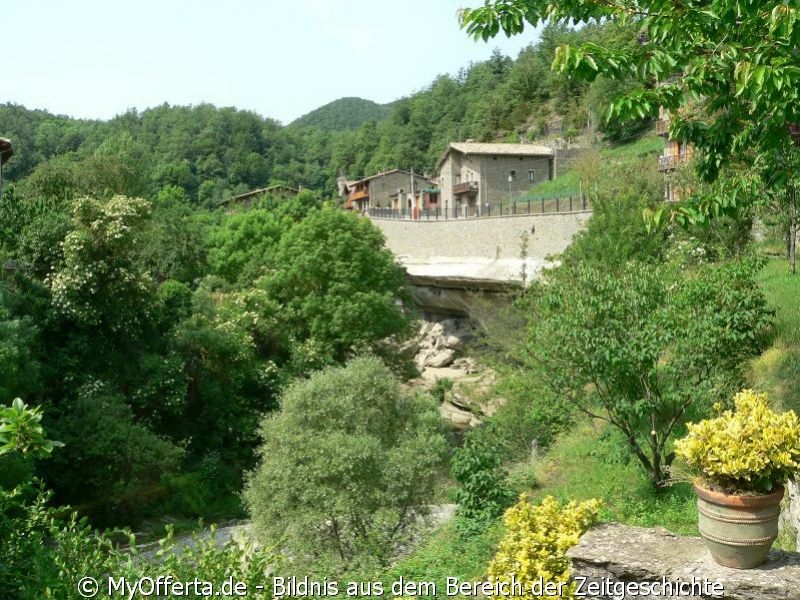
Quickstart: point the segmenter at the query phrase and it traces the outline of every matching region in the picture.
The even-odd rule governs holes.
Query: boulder
[[[765,563],[756,569],[740,570],[723,567],[713,561],[702,539],[698,537],[680,537],[662,528],[647,529],[610,523],[596,526],[582,536],[578,544],[567,551],[573,578],[583,586],[582,591],[592,591],[580,597],[598,600],[631,600],[635,598],[663,598],[666,594],[656,595],[651,587],[650,594],[641,594],[644,582],[661,586],[665,582],[703,587],[693,587],[689,590],[703,592],[695,595],[683,594],[686,598],[724,598],[728,600],[800,600],[800,554],[772,549]],[[628,584],[634,586],[633,590],[622,588]],[[715,591],[711,592],[712,583]]]
[[[452,363],[455,357],[455,351],[446,347],[445,349],[438,351],[433,354],[427,356],[424,362],[423,366],[427,366],[435,368],[440,368],[448,366]]]

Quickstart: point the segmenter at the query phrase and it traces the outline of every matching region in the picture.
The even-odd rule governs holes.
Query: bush
[[[714,405],[719,413],[718,417],[688,425],[689,435],[675,443],[676,454],[686,460],[691,467],[698,470],[704,482],[713,484],[730,493],[745,491],[756,492],[770,492],[777,486],[800,474],[800,420],[794,411],[778,414],[768,407],[766,394],[758,394],[750,390],[744,390],[735,396],[735,411],[723,410],[720,404]]]
[[[47,505],[51,495],[42,489],[19,488],[13,492],[0,491],[0,574],[0,597],[17,600],[79,600],[78,583],[83,577],[93,577],[99,582],[101,591],[109,576],[126,578],[131,584],[143,577],[170,576],[177,582],[198,580],[212,582],[217,590],[229,579],[247,584],[248,597],[263,600],[273,597],[268,585],[261,591],[256,587],[266,584],[265,569],[278,566],[278,558],[270,548],[259,548],[230,540],[221,548],[214,539],[214,531],[195,534],[192,544],[177,549],[171,532],[158,542],[159,550],[154,557],[140,555],[136,550],[136,538],[127,531],[100,533],[75,514],[66,519],[59,516],[60,511]],[[119,538],[120,534],[129,542],[131,550],[122,550],[110,536]],[[158,596],[166,600],[184,597],[182,593],[170,593]]]
[[[433,495],[434,478],[447,448],[436,404],[429,396],[405,394],[387,367],[374,358],[357,358],[344,367],[328,368],[288,387],[281,399],[282,412],[265,418],[261,430],[263,443],[259,451],[260,464],[251,474],[244,493],[256,532],[265,540],[284,539],[288,550],[298,562],[308,561],[317,570],[388,564]]]
[[[65,500],[75,503],[93,501],[92,513],[101,518],[114,520],[124,517],[134,517],[161,493],[161,478],[177,470],[183,451],[168,441],[157,436],[144,425],[136,421],[130,408],[121,397],[115,394],[101,383],[85,385],[73,406],[66,410],[52,428],[52,434],[64,443],[65,447],[55,454],[47,467],[48,479]]]
[[[578,504],[573,501],[562,507],[553,497],[547,497],[538,505],[533,505],[523,497],[518,503],[506,511],[504,521],[507,530],[488,568],[489,580],[510,582],[512,577],[522,585],[527,597],[537,597],[543,594],[532,593],[531,584],[538,583],[541,577],[544,583],[552,582],[563,586],[560,593],[546,595],[568,598],[575,598],[575,585],[570,583],[569,564],[565,551],[578,543],[580,537],[597,519],[600,504],[599,500],[591,500]]]
[[[513,501],[513,495],[506,483],[506,471],[502,467],[499,451],[480,438],[468,436],[464,446],[455,453],[452,468],[453,475],[462,487],[455,492],[455,499],[459,506],[456,513],[458,530],[473,533],[484,529],[502,513]]]

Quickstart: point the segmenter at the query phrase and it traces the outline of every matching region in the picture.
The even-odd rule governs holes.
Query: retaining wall
[[[520,257],[522,233],[528,231],[529,237],[527,253],[529,257],[544,260],[547,256],[562,252],[571,242],[575,234],[584,228],[591,215],[591,210],[567,213],[513,216],[441,221],[416,221],[373,218],[373,223],[382,230],[387,239],[387,245],[400,259],[409,258],[417,260],[442,257],[459,258],[507,259]]]

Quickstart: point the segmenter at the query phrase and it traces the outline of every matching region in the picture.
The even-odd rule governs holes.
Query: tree
[[[385,567],[431,498],[434,475],[441,464],[446,447],[435,402],[428,396],[406,394],[390,371],[375,358],[357,358],[343,367],[330,367],[290,386],[283,394],[280,413],[265,418],[261,430],[263,443],[259,450],[260,464],[251,474],[244,495],[257,533],[265,540],[284,540],[291,555],[301,562],[308,560],[318,569],[324,564],[345,569],[372,560]]]
[[[409,319],[397,302],[403,292],[404,276],[390,251],[385,248],[383,235],[369,220],[329,207],[312,212],[282,236],[272,257],[271,272],[259,283],[282,308],[279,316],[299,344],[311,340],[328,349],[330,361],[344,361],[357,350],[372,346],[378,341],[407,329]]]
[[[622,431],[630,447],[656,486],[664,485],[671,460],[671,435],[682,426],[686,413],[702,414],[713,401],[729,397],[741,384],[741,365],[762,350],[770,313],[753,277],[759,266],[751,261],[705,268],[690,277],[676,276],[664,268],[632,262],[610,274],[600,269],[582,266],[558,272],[550,282],[538,290],[526,353],[533,368],[537,368],[554,392],[568,398],[579,410],[607,422]]]
[[[508,35],[521,33],[527,24],[535,26],[546,20],[572,24],[597,22],[636,23],[642,31],[635,46],[603,45],[592,41],[577,47],[562,45],[557,52],[553,66],[582,79],[592,80],[599,75],[620,80],[635,76],[639,83],[611,105],[608,116],[624,119],[654,115],[660,105],[670,111],[670,136],[690,143],[698,150],[697,171],[704,181],[716,180],[725,167],[735,165],[739,171],[729,182],[730,190],[700,199],[695,205],[673,208],[673,217],[703,223],[711,215],[734,211],[741,201],[753,202],[752,183],[757,179],[769,189],[780,189],[797,176],[799,165],[780,160],[800,139],[800,67],[797,60],[799,2],[719,0],[713,2],[669,3],[658,0],[487,0],[483,7],[462,10],[460,22],[470,36],[486,40],[503,31]]]
[[[137,243],[150,212],[150,203],[143,199],[116,196],[107,201],[84,198],[77,200],[73,207],[73,227],[63,242],[64,264],[48,276],[47,281],[52,292],[54,305],[59,312],[80,324],[112,336],[137,334],[150,315],[154,299],[154,288],[150,278],[137,263]]]

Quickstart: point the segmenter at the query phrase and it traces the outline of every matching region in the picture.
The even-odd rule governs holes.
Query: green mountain
[[[372,120],[380,121],[389,117],[391,110],[391,105],[382,105],[366,99],[355,97],[346,97],[335,100],[304,115],[292,122],[289,126],[310,127],[316,127],[329,132],[352,130],[356,129],[366,122]]]

